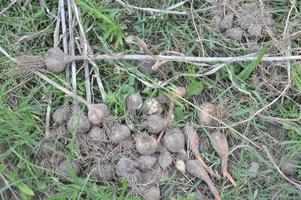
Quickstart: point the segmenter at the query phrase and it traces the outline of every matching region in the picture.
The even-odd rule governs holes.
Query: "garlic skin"
[[[176,163],[176,165],[175,165],[177,169],[178,170],[183,173],[187,172],[186,171],[186,169],[185,162],[182,160],[177,160]]]

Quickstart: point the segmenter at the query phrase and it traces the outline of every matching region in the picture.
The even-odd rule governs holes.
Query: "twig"
[[[68,15],[69,33],[69,51],[70,55],[74,56],[75,54],[75,44],[74,40],[73,19],[72,9],[71,0],[69,0],[67,1],[68,7]],[[71,79],[72,91],[76,94],[77,94],[77,90],[76,75],[76,66],[75,62],[71,62]]]
[[[87,55],[88,51],[87,42],[86,35],[85,37],[84,31],[80,17],[80,13],[79,9],[76,5],[74,1],[75,0],[72,0],[72,4],[76,19],[77,19],[80,31],[80,34],[82,39],[82,43],[83,55]],[[86,93],[86,98],[89,103],[91,103],[91,89],[90,80],[89,67],[87,62],[85,60],[84,62],[84,75],[85,79]]]
[[[300,191],[301,189],[301,185],[295,182],[290,179],[284,174],[283,173],[280,169],[275,162],[273,158],[269,152],[266,146],[264,145],[262,146],[267,155],[269,159],[272,163],[273,165],[281,176],[290,183],[297,187]]]
[[[61,22],[60,17],[60,11],[61,13],[60,5],[58,5],[58,9],[56,19],[56,23],[55,28],[53,34],[53,39],[54,47],[57,47],[59,43],[59,39],[60,25]]]
[[[173,10],[185,4],[185,3],[191,1],[189,0],[183,0],[185,1],[180,2],[166,8],[165,10]]]
[[[16,63],[17,63],[17,59],[16,59],[11,56],[0,46],[0,52],[10,60],[11,62]]]
[[[45,126],[45,139],[49,139],[50,137],[51,132],[50,129],[50,120],[51,106],[51,102],[52,100],[51,93],[48,98],[47,110],[46,111]]]
[[[160,9],[150,8],[139,7],[131,5],[130,5],[126,3],[121,0],[116,0],[116,2],[125,7],[134,9],[143,11],[148,12],[151,14],[156,13],[169,14],[184,15],[188,15],[188,13],[186,12],[173,11],[169,9],[163,9],[165,10]]]
[[[250,61],[254,61],[258,59],[258,57],[254,56],[240,56],[234,57],[236,56],[224,57],[205,57],[183,56],[175,56],[169,55],[171,56],[159,55],[134,55],[114,54],[103,54],[99,55],[91,56],[90,59],[97,60],[163,60],[167,61],[184,62],[203,62],[207,63],[222,62],[230,62],[228,63],[235,62]],[[275,62],[281,62],[291,60],[301,60],[301,55],[291,56],[267,56],[267,55],[262,58],[262,61]],[[88,56],[87,59],[89,59]]]
[[[1,12],[0,13],[0,17],[2,15],[9,9],[17,2],[17,0],[13,0],[7,7],[3,8]]]
[[[40,72],[38,71],[37,71],[33,73],[37,74],[36,75],[54,87],[60,90],[71,97],[84,104],[88,106],[89,104],[90,103],[86,101],[86,100],[79,96],[75,94],[71,91],[65,88],[54,81],[50,79],[46,76]]]
[[[63,43],[63,48],[64,52],[68,54],[68,50],[67,37],[66,20],[65,15],[65,11],[64,0],[59,0],[60,9],[61,23],[62,27]],[[66,72],[66,80],[69,84],[70,76],[70,71],[68,65],[66,68],[65,74]]]
[[[106,93],[103,86],[102,80],[101,80],[99,71],[98,67],[95,62],[91,61],[93,60],[88,59],[88,60],[93,66],[93,68],[97,83],[102,97],[103,102],[106,102]],[[84,41],[84,44],[86,48],[86,54],[88,53],[88,49],[90,48],[89,42],[87,41],[84,29],[81,23],[80,22],[80,17],[79,13],[75,11],[75,14],[79,24],[78,24],[80,29],[80,33]],[[74,6],[76,6],[73,0],[72,1]],[[89,75],[89,68],[87,74]],[[89,86],[90,84],[90,79],[89,81]],[[90,91],[91,93],[91,88]]]

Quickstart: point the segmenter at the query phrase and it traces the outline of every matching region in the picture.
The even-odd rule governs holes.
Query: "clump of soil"
[[[59,125],[63,125],[64,124],[68,121],[71,116],[71,109],[68,103],[65,103],[60,107],[53,113],[52,118],[55,123]]]
[[[66,159],[59,163],[59,164],[56,169],[56,171],[63,175],[63,179],[72,175],[72,174],[79,175],[79,174],[81,170],[79,165],[76,160],[71,160],[71,161]]]
[[[206,103],[202,103],[199,107],[200,110],[198,110],[197,115],[198,119],[200,123],[201,124],[205,126],[216,126],[217,124],[217,122],[214,118],[218,119],[221,118],[221,108],[218,106],[214,104],[208,103],[210,102],[204,102]]]
[[[295,160],[284,158],[281,163],[280,167],[283,173],[287,175],[292,176],[296,174],[298,170],[298,168],[297,161]]]
[[[113,164],[96,164],[91,167],[91,176],[97,180],[100,181],[108,181],[113,180],[113,179],[115,175],[115,168]]]
[[[248,43],[253,44],[252,46],[254,47],[254,43],[259,44],[261,39],[264,34],[264,30],[273,23],[271,11],[272,11],[269,5],[262,5],[256,2],[250,2],[240,3],[233,0],[214,0],[210,2],[213,6],[213,11],[212,11],[214,26],[216,27],[224,34],[228,37],[236,41],[241,41],[245,38]],[[257,51],[259,50],[255,48],[250,50]]]
[[[144,189],[143,194],[144,199],[147,200],[160,200],[160,188],[156,186],[155,186],[148,188]]]

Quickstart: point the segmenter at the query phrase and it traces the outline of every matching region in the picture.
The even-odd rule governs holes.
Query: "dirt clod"
[[[91,176],[99,181],[109,181],[113,179],[115,174],[115,170],[113,165],[111,164],[96,164],[92,166],[91,171]]]
[[[171,130],[167,130],[163,138],[163,143],[166,148],[170,151],[174,153],[181,153],[184,151],[185,145],[185,138],[182,132],[178,129],[173,129]]]
[[[62,160],[64,161],[60,162],[56,169],[56,171],[57,171],[63,175],[63,176],[67,177],[73,174],[78,175],[80,172],[80,167],[78,163],[76,162],[78,161],[72,160],[73,161],[67,160]]]
[[[241,28],[237,27],[236,28],[232,28],[227,30],[225,33],[226,36],[236,41],[241,41],[243,37],[243,30]]]
[[[227,15],[226,15],[220,23],[220,26],[221,30],[227,30],[231,28],[232,28],[233,24],[233,21],[234,15],[235,14],[231,13]]]
[[[150,60],[144,60],[140,62],[139,61],[138,68],[142,73],[149,75],[151,75],[157,72],[157,71],[152,68],[155,65],[156,61]]]
[[[296,174],[298,170],[297,162],[295,160],[285,159],[284,159],[281,164],[280,167],[283,173],[287,175],[292,176]]]
[[[65,124],[69,119],[71,115],[71,109],[69,105],[70,104],[64,104],[60,107],[53,113],[52,118],[53,120],[56,124],[61,125]]]
[[[251,162],[250,166],[248,170],[249,172],[253,173],[257,173],[260,167],[260,164],[256,162]]]
[[[217,105],[209,103],[210,102],[205,102],[200,105],[199,108],[201,111],[198,110],[197,116],[200,123],[205,126],[212,126],[216,124],[216,122],[212,117],[218,118],[218,117],[220,113],[220,109]]]
[[[54,48],[49,49],[46,54],[45,57],[45,62],[47,70],[51,72],[62,72],[65,70],[66,66],[69,62],[68,57],[61,49],[57,47],[52,47]]]

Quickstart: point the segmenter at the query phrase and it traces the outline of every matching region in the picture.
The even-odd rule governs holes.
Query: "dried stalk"
[[[69,51],[70,55],[74,56],[75,54],[75,46],[74,37],[73,22],[73,18],[72,9],[71,0],[69,0],[67,1],[68,9],[68,16],[69,34]],[[77,90],[76,75],[76,66],[75,62],[71,62],[71,79],[72,91],[76,94],[77,94]]]
[[[103,102],[106,102],[106,93],[104,89],[98,68],[98,67],[95,62],[91,61],[93,60],[88,59],[91,64],[92,64],[95,76],[96,76],[96,80],[101,94]],[[85,50],[87,51],[86,54],[85,53],[83,54],[87,56],[88,50],[90,47],[88,40],[86,38],[85,32],[81,22],[80,14],[80,10],[78,13],[76,9],[75,12],[75,14],[77,19],[80,30],[81,37],[83,38],[84,44],[86,49]],[[72,0],[73,6],[76,6],[73,0]],[[89,69],[87,73],[89,76]],[[89,83],[90,85],[90,81],[89,79]],[[91,90],[90,91],[91,93]]]
[[[121,0],[116,0],[116,2],[123,6],[127,8],[130,8],[143,11],[148,12],[151,14],[156,13],[169,14],[184,15],[188,15],[188,13],[186,12],[173,11],[170,9],[175,9],[171,7],[170,7],[166,9],[163,10],[161,9],[147,8],[139,7],[131,5],[130,5],[126,3]],[[185,0],[184,4],[186,2]]]
[[[82,52],[84,56],[87,55],[88,52],[87,41],[82,24],[82,22],[80,16],[80,11],[78,7],[76,5],[74,1],[75,0],[72,0],[72,4],[73,10],[75,14],[76,19],[77,19],[80,31],[80,35],[82,40],[82,48],[83,52]],[[88,102],[91,103],[92,99],[91,94],[91,89],[90,80],[89,67],[87,62],[85,59],[84,64],[84,73],[85,81],[86,93],[86,97]]]

